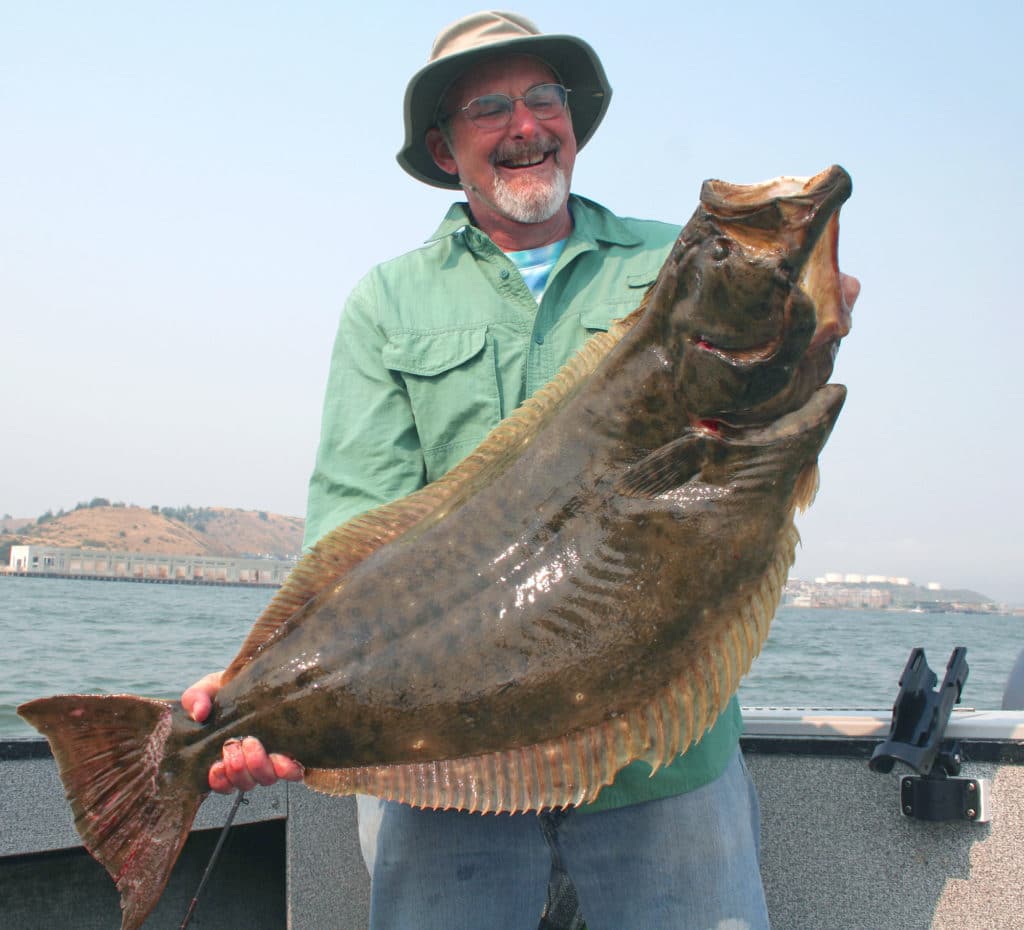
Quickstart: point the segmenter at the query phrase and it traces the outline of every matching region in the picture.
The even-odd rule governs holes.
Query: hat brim
[[[585,41],[569,35],[539,35],[517,37],[447,56],[427,65],[414,75],[407,88],[404,104],[405,141],[396,158],[402,168],[416,179],[433,186],[455,190],[460,188],[458,178],[441,170],[433,160],[425,144],[425,134],[435,123],[437,105],[448,86],[473,64],[503,53],[533,55],[547,63],[571,91],[569,106],[578,149],[582,148],[591,137],[603,118],[610,102],[612,91],[597,55]]]

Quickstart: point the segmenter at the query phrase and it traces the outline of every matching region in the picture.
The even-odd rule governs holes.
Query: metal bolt
[[[972,792],[976,791],[977,787],[976,783],[972,782],[969,782],[967,786],[967,790],[971,792]]]
[[[976,811],[972,808],[967,808],[966,814],[969,819],[974,819],[977,815]]]
[[[913,810],[912,804],[906,804],[903,809],[905,814],[910,815]]]

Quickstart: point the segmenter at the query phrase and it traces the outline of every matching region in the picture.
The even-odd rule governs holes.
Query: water
[[[225,667],[236,654],[251,625],[273,594],[275,589],[128,583],[80,580],[0,578],[0,737],[38,735],[13,710],[22,701],[54,693],[133,693],[152,697],[177,698],[184,687],[208,672]]]
[[[184,687],[206,673],[224,667],[233,657],[255,619],[274,593],[272,589],[257,589],[122,583],[77,580],[0,578],[0,738],[37,735],[13,711],[24,700],[60,692],[134,693],[175,699]],[[940,680],[953,647],[966,645],[970,673],[963,695],[963,706],[998,709],[1007,677],[1024,643],[1024,618],[999,615],[914,614],[904,612],[782,608],[775,619],[769,640],[739,691],[743,706],[891,709],[899,676],[913,647],[921,645]]]
[[[777,612],[768,640],[738,692],[742,706],[865,709],[884,709],[888,714],[898,691],[898,681],[913,647],[923,647],[930,666],[941,682],[954,647],[966,646],[969,673],[959,706],[999,710],[1007,678],[1024,644],[1024,617],[990,614],[922,614],[899,611],[822,609],[785,607]]]

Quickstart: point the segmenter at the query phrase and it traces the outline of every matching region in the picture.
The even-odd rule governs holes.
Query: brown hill
[[[202,524],[201,534],[223,554],[239,556],[244,555],[271,555],[281,559],[301,554],[304,523],[302,518],[268,513],[264,511],[249,511],[227,508],[213,508],[205,511],[207,517]]]
[[[226,508],[187,508],[158,510],[121,505],[85,507],[54,517],[46,517],[28,527],[21,527],[13,534],[0,537],[6,550],[10,544],[33,544],[77,548],[117,550],[158,554],[243,556],[260,555],[288,558],[300,554],[304,522],[301,518]]]

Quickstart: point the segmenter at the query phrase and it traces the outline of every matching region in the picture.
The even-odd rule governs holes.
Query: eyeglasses
[[[559,84],[550,83],[537,85],[529,89],[524,95],[515,98],[499,93],[489,94],[474,99],[457,111],[463,113],[477,126],[486,130],[500,129],[508,125],[511,120],[515,102],[521,100],[537,120],[548,120],[556,117],[564,112],[570,90]],[[443,117],[443,121],[447,121],[451,117]]]

